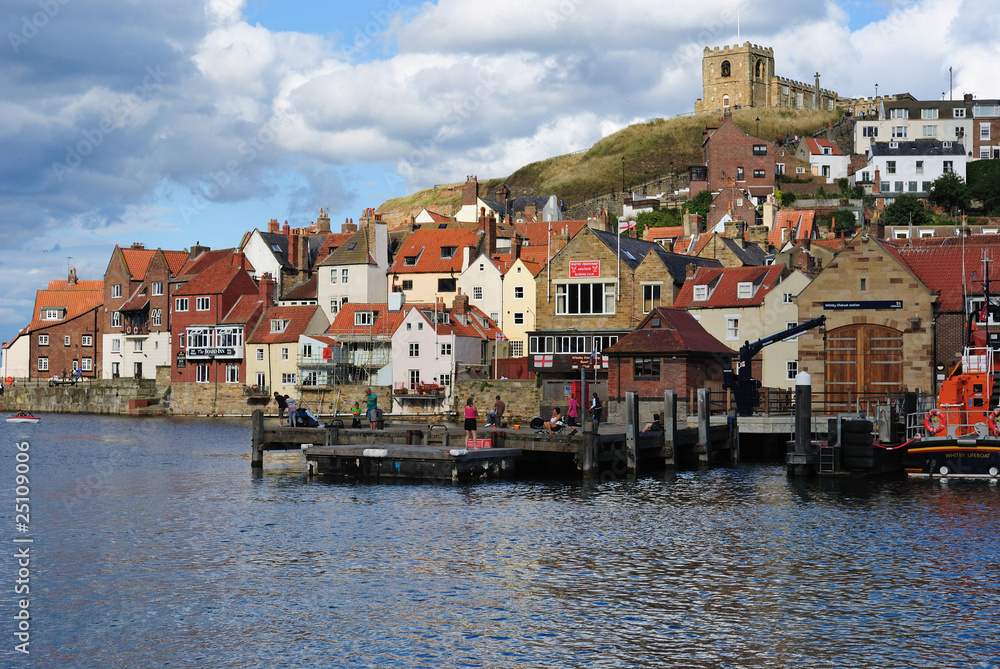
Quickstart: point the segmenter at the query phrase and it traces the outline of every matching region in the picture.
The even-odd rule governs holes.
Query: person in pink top
[[[575,393],[571,393],[568,399],[568,406],[567,415],[568,419],[567,424],[572,427],[576,427],[579,409],[579,403],[575,397]]]
[[[467,400],[464,416],[465,416],[464,427],[466,431],[466,440],[467,446],[470,446],[470,437],[471,439],[471,447],[476,447],[476,432],[477,428],[476,415],[476,409],[473,402],[473,397],[470,396]]]

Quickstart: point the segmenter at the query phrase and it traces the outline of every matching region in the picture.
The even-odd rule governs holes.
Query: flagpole
[[[550,275],[551,253],[551,239],[552,225],[550,220],[548,227],[547,248],[546,279],[547,277],[547,301],[550,301]]]
[[[617,301],[620,302],[621,296],[621,292],[620,288],[621,284],[620,273],[620,261],[621,251],[620,247],[621,225],[620,220],[616,231],[617,237],[617,272],[616,285]]]

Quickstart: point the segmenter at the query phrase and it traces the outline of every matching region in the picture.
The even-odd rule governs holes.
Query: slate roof
[[[463,255],[463,248],[468,247],[473,249],[477,246],[479,231],[474,229],[465,229],[431,230],[419,229],[410,233],[400,247],[391,268],[392,272],[398,274],[429,273],[444,273],[453,272],[457,275],[462,271]],[[455,247],[454,254],[446,259],[442,257],[442,247]],[[410,265],[406,264],[406,258],[416,258],[415,264]]]
[[[341,245],[355,233],[346,232],[340,233],[330,233],[326,235],[320,247],[317,251],[316,260],[320,263],[331,253]]]
[[[966,151],[962,142],[949,142],[949,147],[945,148],[943,143],[949,140],[924,139],[904,139],[903,141],[885,142],[872,142],[871,147],[871,156],[918,156],[941,155],[964,156]],[[890,144],[897,144],[894,149]]]
[[[353,265],[366,264],[376,264],[370,251],[367,230],[361,229],[353,234],[318,264],[322,266]]]
[[[729,357],[734,356],[734,351],[721,342],[707,331],[693,316],[684,309],[677,308],[655,307],[637,329],[622,338],[614,345],[602,352],[611,356],[621,356],[642,353],[669,353],[687,355],[691,353],[704,353]]]
[[[320,308],[316,305],[305,305],[303,306],[272,306],[264,311],[250,336],[246,340],[248,344],[267,344],[297,342],[300,335],[304,334],[310,322]],[[290,321],[283,332],[271,332],[271,320],[287,320]]]
[[[300,283],[288,290],[285,294],[280,297],[281,300],[316,300],[318,296],[318,274],[314,273],[305,281]]]
[[[766,295],[780,283],[783,265],[772,265],[770,266],[729,268],[699,268],[694,278],[687,280],[681,289],[675,302],[675,307],[694,308],[752,307],[761,305]],[[694,286],[709,285],[708,299],[703,301],[693,301]],[[752,295],[748,298],[738,298],[738,284],[748,282],[753,284]]]
[[[687,265],[692,264],[705,267],[721,267],[722,263],[713,259],[704,259],[666,251],[662,246],[655,242],[637,239],[621,235],[621,261],[634,271],[649,252],[655,253],[659,257],[674,280],[679,285],[684,282]],[[614,253],[618,253],[618,242],[616,234],[593,230],[592,232]]]

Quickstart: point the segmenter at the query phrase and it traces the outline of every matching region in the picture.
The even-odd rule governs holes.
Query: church
[[[703,97],[695,102],[695,111],[700,112],[755,107],[790,108],[798,109],[807,108],[834,109],[839,102],[838,93],[820,87],[818,72],[813,86],[774,75],[774,49],[745,42],[742,46],[738,45],[712,48],[705,47],[703,58]]]

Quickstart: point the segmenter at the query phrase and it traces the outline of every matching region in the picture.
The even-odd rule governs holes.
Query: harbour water
[[[781,464],[665,473],[646,477],[588,482],[545,480],[462,485],[414,484],[361,485],[309,479],[297,466],[270,466],[258,477],[249,468],[250,421],[46,415],[38,425],[2,425],[0,525],[2,593],[0,667],[22,667],[968,667],[1000,667],[1000,490],[986,482],[848,482],[788,480]],[[14,539],[30,537],[30,656],[15,651],[18,567]],[[17,532],[14,509],[17,443],[29,443],[31,516],[28,532]]]

